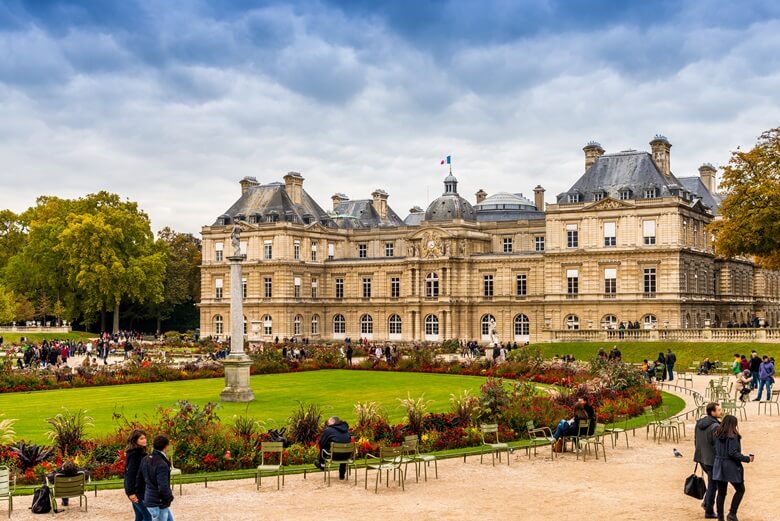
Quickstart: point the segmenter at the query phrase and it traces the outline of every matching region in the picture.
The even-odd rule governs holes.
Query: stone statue
[[[489,320],[489,325],[490,339],[491,343],[494,347],[498,347],[500,345],[500,341],[497,332],[497,325],[495,320],[492,316]]]
[[[233,248],[233,256],[241,256],[240,233],[241,230],[240,225],[237,221],[232,229],[231,236],[231,244]]]

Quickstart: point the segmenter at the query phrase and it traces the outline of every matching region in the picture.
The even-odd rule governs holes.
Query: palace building
[[[471,203],[458,192],[458,180],[451,174],[444,179],[443,193],[423,210],[415,206],[403,220],[388,204],[388,193],[377,188],[369,198],[354,200],[338,192],[326,212],[303,187],[304,177],[291,171],[279,182],[261,183],[251,176],[240,180],[241,194],[237,201],[211,225],[204,226],[200,314],[201,335],[224,338],[230,330],[229,285],[242,283],[246,334],[252,342],[295,337],[317,340],[346,338],[399,341],[466,339],[488,341],[490,318],[495,319],[501,341],[543,341],[553,339],[554,332],[617,329],[621,323],[639,325],[640,330],[696,329],[749,323],[756,318],[774,327],[780,319],[780,273],[756,267],[750,260],[717,258],[707,226],[717,215],[721,198],[715,189],[716,169],[708,163],[701,166],[696,176],[676,177],[671,170],[670,141],[659,135],[650,142],[651,152],[630,150],[609,154],[595,141],[584,146],[584,174],[552,204],[544,205],[544,187],[535,186],[532,200],[519,193],[478,191]],[[237,221],[241,227],[241,249],[245,256],[243,281],[230,281],[227,259],[231,230]]]

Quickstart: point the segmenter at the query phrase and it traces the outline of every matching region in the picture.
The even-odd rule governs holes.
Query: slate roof
[[[387,217],[382,219],[373,204],[373,199],[364,199],[360,200],[349,200],[341,202],[330,216],[339,228],[359,228],[392,227],[405,226],[404,222],[388,205],[387,210]]]
[[[689,177],[680,177],[678,179],[687,191],[700,198],[703,204],[711,209],[714,215],[718,215],[718,210],[723,198],[721,194],[710,192],[701,180],[700,176],[691,176]]]
[[[508,221],[531,219],[539,219],[544,218],[544,213],[537,210],[536,205],[520,193],[499,192],[486,198],[480,203],[474,205],[477,220],[481,222]]]
[[[630,150],[612,154],[605,154],[596,159],[594,163],[567,192],[563,192],[557,196],[558,203],[567,203],[569,194],[581,194],[580,202],[588,202],[599,200],[594,196],[599,192],[615,199],[619,199],[619,192],[628,189],[632,191],[631,199],[642,198],[645,189],[658,188],[658,197],[665,197],[679,194],[684,188],[678,179],[672,173],[667,177],[660,172],[649,153]]]
[[[404,219],[404,223],[408,226],[415,226],[420,225],[423,221],[425,216],[425,212],[418,206],[414,206],[410,211],[409,215]]]
[[[269,215],[278,216],[278,221],[283,221],[303,223],[308,222],[319,222],[324,225],[333,225],[329,216],[306,191],[302,189],[302,202],[298,205],[294,204],[286,192],[284,183],[278,182],[273,182],[268,184],[252,186],[221,216],[217,220],[214,225],[229,224],[223,220],[225,216],[229,217],[231,222],[240,214],[246,222],[265,222]],[[255,221],[255,217],[260,220]]]

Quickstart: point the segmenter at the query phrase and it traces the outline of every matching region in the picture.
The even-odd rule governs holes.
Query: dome
[[[532,211],[537,210],[534,203],[520,194],[515,194],[504,192],[499,192],[486,198],[475,206],[475,210],[521,210]]]
[[[476,221],[475,211],[470,203],[455,193],[443,195],[433,201],[428,207],[425,213],[425,221],[450,221],[454,219],[461,219],[469,221]]]

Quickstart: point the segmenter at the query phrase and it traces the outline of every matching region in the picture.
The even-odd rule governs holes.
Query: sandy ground
[[[629,437],[630,448],[626,449],[624,438],[614,450],[607,441],[607,461],[591,459],[584,463],[569,452],[553,461],[544,449],[529,460],[523,451],[511,456],[511,465],[479,464],[479,457],[471,457],[464,464],[462,458],[439,462],[439,480],[415,483],[411,473],[405,492],[394,486],[373,491],[371,474],[368,491],[363,488],[364,473],[360,470],[358,484],[335,481],[330,489],[322,482],[322,475],[288,476],[282,490],[277,492],[275,479],[266,480],[258,493],[252,480],[229,481],[185,486],[183,496],[176,497],[172,508],[177,520],[296,520],[300,519],[337,520],[439,519],[443,520],[486,519],[534,520],[541,519],[614,520],[692,520],[704,518],[699,502],[682,494],[683,480],[693,471],[692,419],[687,428],[687,438],[678,443],[646,441],[644,429]],[[780,416],[757,416],[757,405],[748,404],[748,421],[740,423],[744,451],[756,453],[756,462],[746,466],[746,494],[739,516],[742,521],[764,521],[780,519],[780,497],[775,493],[780,483],[777,465],[780,434]],[[89,494],[89,513],[79,512],[77,502],[55,519],[110,521],[133,519],[130,505],[121,491],[100,491],[98,497]],[[45,519],[29,511],[31,497],[18,497],[13,520]],[[695,388],[703,390],[707,377],[696,377]],[[682,451],[684,458],[672,457],[673,446]],[[690,408],[692,400],[684,395]]]

